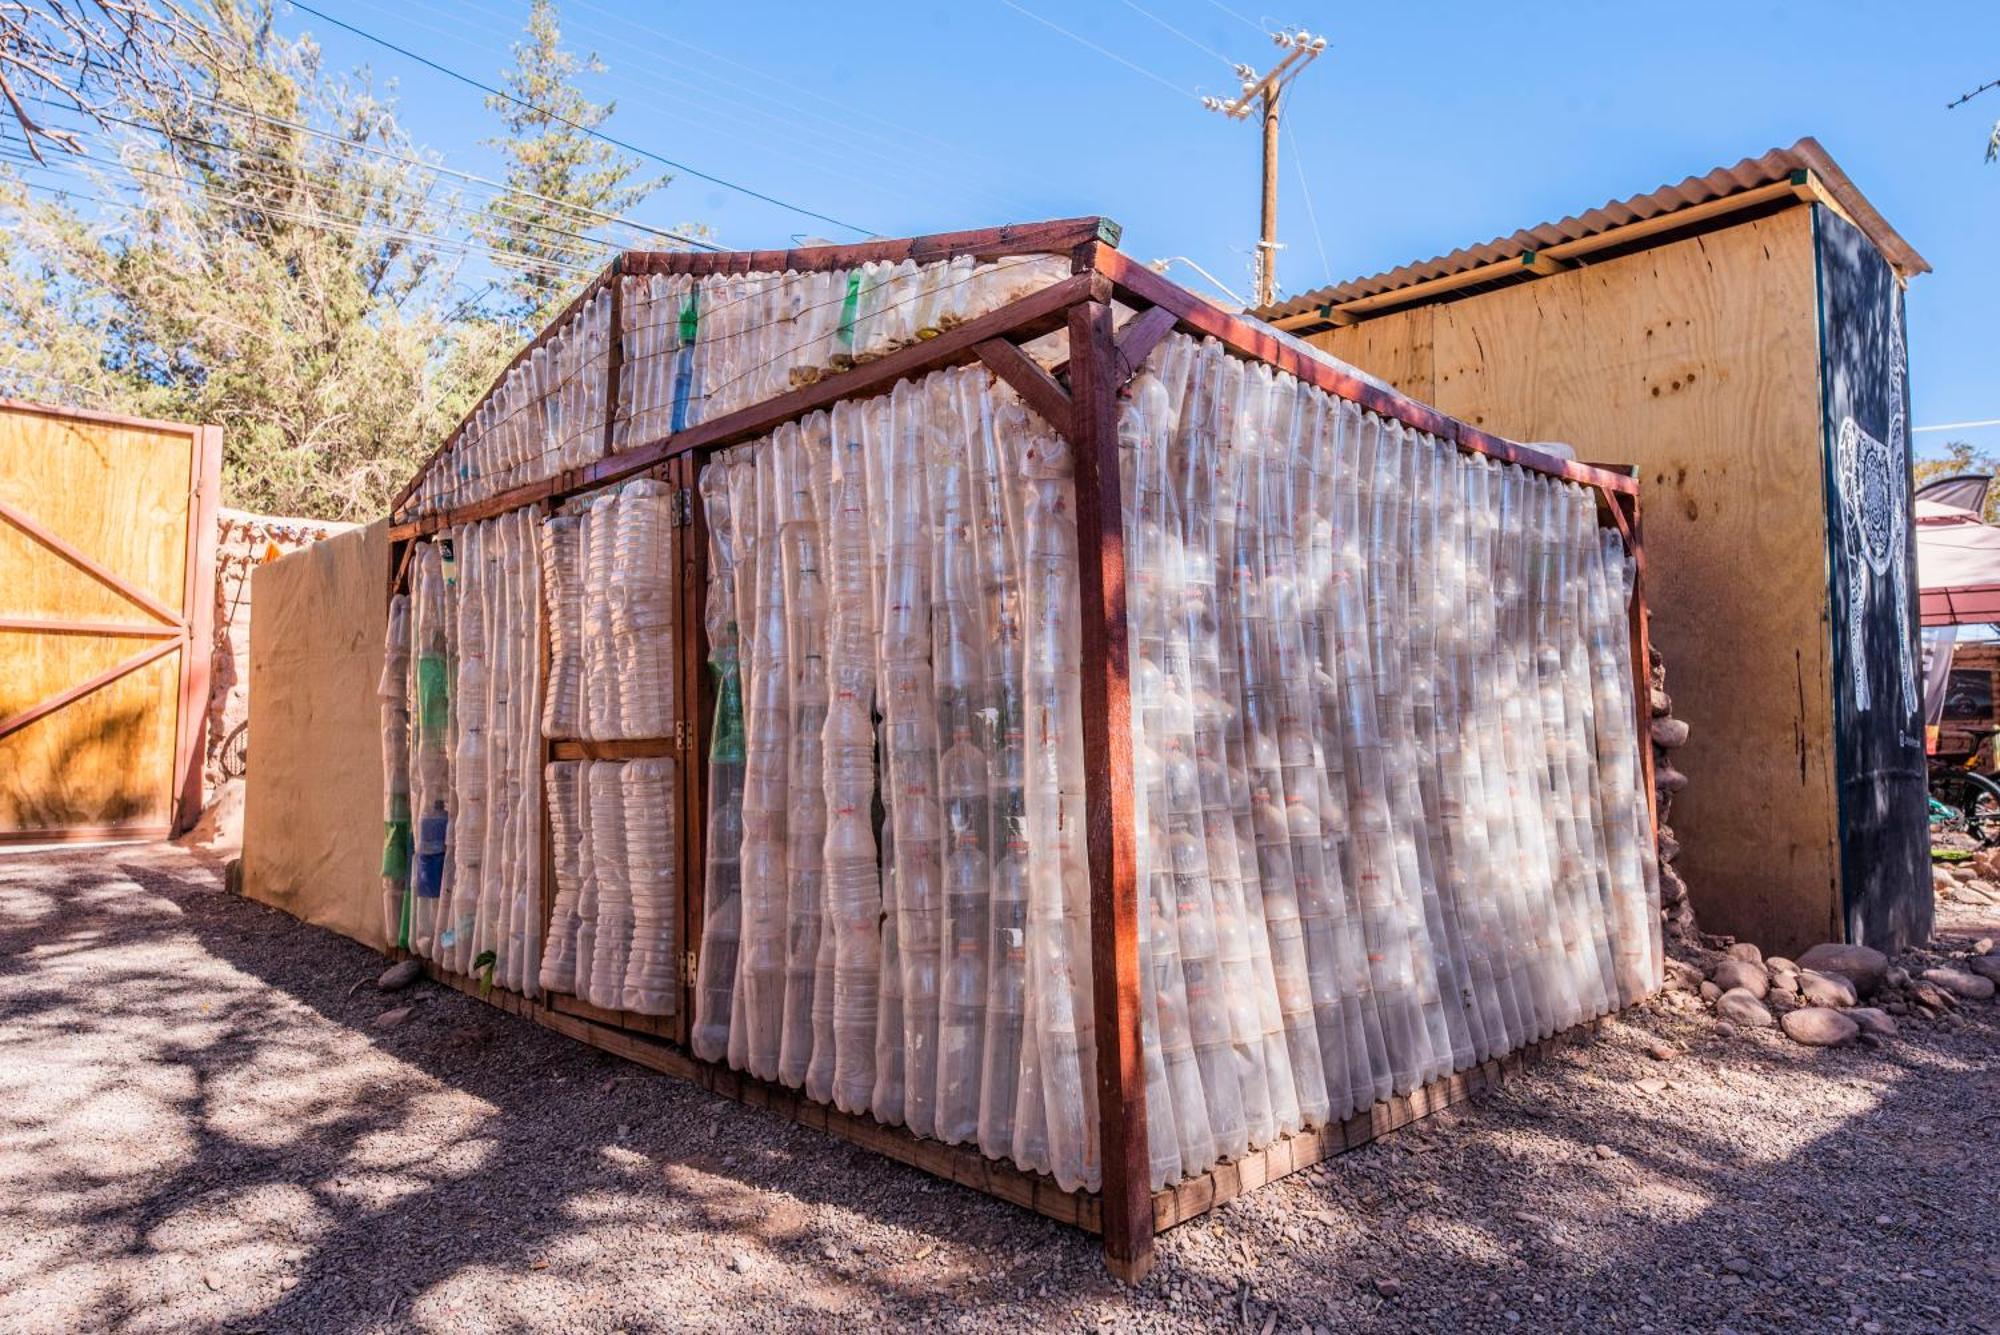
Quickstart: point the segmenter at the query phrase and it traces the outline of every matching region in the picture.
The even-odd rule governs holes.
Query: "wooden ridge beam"
[[[625,255],[625,272],[633,274],[673,273],[699,276],[761,272],[804,272],[855,267],[861,264],[911,260],[921,264],[968,254],[982,261],[1031,253],[1064,253],[1095,240],[1117,243],[1121,230],[1116,222],[1100,216],[1085,216],[868,242],[746,252],[636,251]]]

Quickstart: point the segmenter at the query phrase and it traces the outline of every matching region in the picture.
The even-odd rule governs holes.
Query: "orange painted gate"
[[[221,446],[219,427],[142,420],[0,400],[0,843],[160,835],[188,828],[200,811],[202,750],[214,597],[215,525]]]

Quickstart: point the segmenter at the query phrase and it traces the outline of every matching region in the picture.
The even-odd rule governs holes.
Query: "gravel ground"
[[[891,1328],[1338,1330],[2000,1330],[1997,1008],[1972,1002],[1947,1022],[1910,1021],[1880,1049],[1806,1050],[1769,1031],[1719,1037],[1706,1017],[1661,1001],[1641,1007],[1501,1092],[1267,1189],[1161,1238],[1155,1275],[1132,1291],[1107,1279],[1091,1238],[607,1057],[428,983],[392,998],[371,987],[381,962],[364,948],[223,892],[215,869],[174,848],[124,849],[19,856],[0,863],[0,1331],[801,1330]],[[1940,950],[2000,929],[1955,907],[1940,929]],[[415,1000],[409,1020],[381,1030],[376,1015]]]

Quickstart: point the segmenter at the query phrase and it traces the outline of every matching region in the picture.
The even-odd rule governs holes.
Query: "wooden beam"
[[[1147,357],[1162,339],[1173,330],[1178,322],[1174,313],[1157,305],[1136,315],[1117,336],[1115,377],[1117,388],[1122,389],[1136,373]]]
[[[636,274],[670,273],[694,275],[799,272],[850,268],[866,263],[913,261],[922,264],[968,254],[982,260],[1032,253],[1062,254],[1094,240],[1116,244],[1121,231],[1117,223],[1100,215],[849,244],[746,252],[629,252],[624,258],[625,272]]]
[[[219,426],[205,425],[197,428],[190,450],[188,517],[184,561],[183,613],[188,649],[179,663],[178,702],[175,749],[175,772],[178,782],[172,825],[177,834],[192,829],[200,814],[204,795],[205,749],[208,728],[218,532],[216,516],[219,500],[223,432]]]
[[[1115,250],[1099,249],[1095,261],[1123,301],[1140,306],[1163,306],[1173,311],[1181,327],[1194,334],[1216,338],[1232,355],[1267,363],[1333,395],[1457,445],[1464,452],[1482,454],[1550,476],[1621,493],[1636,493],[1638,481],[1629,475],[1581,464],[1543,453],[1475,428],[1395,391],[1363,379],[1278,337],[1264,323],[1226,313]]]
[[[697,1059],[658,1038],[552,1008],[497,987],[481,991],[479,981],[441,969],[432,961],[422,962],[431,979],[573,1039],[655,1071],[690,1082],[714,1094],[769,1111],[790,1121],[1083,1230],[1096,1233],[1100,1226],[1099,1198],[1095,1194],[1063,1191],[1050,1177],[1023,1172],[1010,1164],[985,1158],[975,1146],[951,1146],[914,1136],[906,1128],[886,1126],[870,1117],[848,1114],[806,1098],[802,1093]]]
[[[674,737],[646,739],[574,740],[557,740],[550,742],[551,759],[560,761],[585,760],[620,761],[633,759],[675,756],[684,748],[684,744]]]
[[[1059,434],[1069,436],[1073,417],[1071,395],[1053,377],[1015,344],[1003,338],[994,338],[978,343],[974,349],[979,360],[998,377],[1016,390],[1027,404]]]
[[[27,536],[167,625],[185,630],[187,623],[182,615],[141,590],[5,501],[0,499],[0,519],[14,526]],[[201,445],[198,438],[191,447],[198,455]],[[190,496],[190,508],[194,508],[194,499]]]
[[[1161,1232],[1186,1222],[1284,1176],[1304,1170],[1409,1125],[1426,1116],[1499,1088],[1518,1077],[1525,1070],[1565,1048],[1592,1042],[1604,1023],[1596,1018],[1505,1055],[1437,1079],[1404,1095],[1397,1095],[1341,1122],[1291,1134],[1152,1195],[1153,1226]]]
[[[97,675],[10,717],[0,721],[0,740],[124,677],[182,648],[183,642],[180,635],[161,641]]]
[[[154,639],[178,639],[185,633],[181,628],[148,623],[94,622],[74,622],[56,619],[0,617],[0,632],[9,632]]]
[[[779,396],[596,461],[467,505],[391,526],[391,539],[425,535],[493,516],[542,500],[558,499],[632,477],[682,454],[710,451],[769,433],[779,425],[844,400],[864,399],[887,392],[901,379],[978,359],[977,344],[999,337],[1035,338],[1062,327],[1068,307],[1089,293],[1098,276],[1080,273],[940,335]]]
[[[1075,472],[1080,609],[1086,850],[1090,885],[1090,931],[1104,1246],[1107,1265],[1120,1280],[1136,1284],[1149,1272],[1153,1259],[1145,1072],[1140,1029],[1139,922],[1124,538],[1118,450],[1117,357],[1109,303],[1094,300],[1078,303],[1069,312],[1070,371],[1074,417],[1071,451]]]

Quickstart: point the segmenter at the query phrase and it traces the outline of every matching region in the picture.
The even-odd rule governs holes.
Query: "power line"
[[[172,144],[178,142],[199,145],[235,155],[279,164],[306,181],[323,184],[332,183],[338,179],[320,170],[288,161],[276,152],[255,149],[244,145],[224,144],[185,132],[173,132],[108,115],[107,120],[139,131],[156,135]],[[590,255],[600,250],[620,248],[614,239],[594,237],[528,218],[515,219],[519,224],[579,244],[561,247],[566,251]],[[485,212],[425,198],[423,208],[474,221],[484,216]],[[121,156],[108,156],[105,161],[114,162],[129,174],[136,170],[155,175],[166,175],[125,162]],[[64,127],[86,140],[94,133],[87,127]],[[390,155],[400,161],[407,162],[423,170],[433,170],[419,160]],[[335,142],[349,147],[366,147],[329,134]],[[497,258],[516,258],[515,252],[501,252],[496,249],[490,252]],[[277,123],[310,133],[321,133],[285,122]],[[514,193],[501,186],[496,200]],[[335,215],[346,217],[351,221],[363,220],[354,215]],[[247,116],[257,117],[257,113],[238,108]],[[552,247],[560,243],[544,242]],[[177,181],[182,178],[168,177]]]
[[[291,121],[185,88],[179,94],[197,102],[335,143],[350,151],[380,157],[481,186],[505,194],[525,198],[639,232],[717,252],[724,248],[716,243],[568,201],[558,200],[434,162],[355,140],[347,136]],[[169,132],[98,111],[97,118],[169,138]],[[73,108],[40,96],[23,99],[67,113]],[[89,127],[68,127],[74,132],[89,134]],[[94,61],[85,63],[108,69]]]
[[[576,277],[590,277],[598,271],[596,266],[578,265],[551,258],[505,255],[467,239],[409,230],[386,223],[320,209],[308,215],[278,207],[266,201],[226,192],[211,192],[218,203],[253,209],[273,218],[321,230],[357,237],[379,236],[409,244],[413,249],[462,258],[477,258],[565,272]],[[81,200],[132,213],[145,213],[147,206],[127,200],[108,199],[69,188],[60,170],[44,166],[26,166],[20,183],[26,189]],[[57,177],[54,184],[26,180],[25,172],[36,171]],[[168,174],[121,164],[128,174],[135,171],[175,179]]]
[[[1303,166],[1302,157],[1289,119],[1284,124],[1284,132],[1290,144],[1295,168],[1297,173],[1302,195],[1318,252],[1322,261],[1323,271],[1327,281],[1333,281],[1333,274],[1318,221],[1306,171]],[[1293,113],[1296,114],[1296,94],[1294,94]]]
[[[709,61],[732,66],[763,81],[773,77],[769,72],[723,54],[706,49],[671,32],[641,25],[587,0],[571,0],[572,4],[618,19],[637,30],[688,50]],[[864,118],[899,133],[926,140],[956,154],[968,154],[966,148],[925,132],[906,121],[899,121],[872,113],[866,107],[834,98],[802,85],[794,85],[793,90],[818,102]],[[975,148],[969,153],[997,165],[1013,165]],[[883,142],[899,147],[901,142],[884,138]],[[814,114],[797,107],[804,114]]]
[[[1924,426],[1910,428],[1914,432],[1935,432],[1984,428],[2000,426],[2000,419],[1986,419],[1982,420]]]
[[[668,120],[686,124],[699,117],[721,132],[749,133],[744,120],[753,116],[779,128],[777,132],[763,136],[765,152],[781,156],[807,170],[850,182],[855,174],[838,161],[836,154],[871,162],[871,176],[885,185],[892,176],[905,184],[901,196],[933,207],[938,196],[935,176],[914,170],[908,148],[891,144],[893,152],[862,143],[827,119],[798,107],[799,116],[790,116],[755,103],[768,102],[781,108],[790,104],[663,53],[650,56],[644,82],[615,67],[604,70],[603,77],[637,91],[636,95],[618,97],[619,108],[652,108]],[[630,36],[594,27],[566,12],[562,29],[564,36],[594,36],[607,42],[630,45]],[[435,16],[488,37],[495,28],[455,12]],[[461,0],[465,13],[510,21],[507,11]],[[657,68],[662,63],[717,81],[728,93]],[[960,193],[977,193],[1006,210],[1012,202],[974,183]],[[415,24],[458,46],[465,38],[431,24]],[[349,0],[349,4],[390,15],[395,12],[369,0]],[[637,31],[658,37],[658,30],[631,23]],[[658,97],[663,85],[670,85],[664,99]]]
[[[99,162],[132,176],[142,174],[184,186],[193,185],[182,176],[128,161],[121,155],[107,153],[103,159],[92,159],[92,167],[76,166],[76,172],[87,177]],[[276,210],[283,202],[209,184],[200,187],[207,196],[223,204],[246,208]],[[566,231],[544,224],[533,224],[575,243],[561,248],[568,253],[595,259],[599,251],[617,248],[614,242]],[[410,214],[426,217],[434,213],[477,219],[480,211],[414,194],[406,200]],[[470,236],[445,238],[496,260],[524,263],[534,262],[531,256],[499,251]],[[315,199],[314,206],[322,216],[362,226],[396,230],[394,224],[362,214],[349,214],[327,209]],[[338,179],[300,164],[286,164],[303,181],[317,185],[338,184]],[[190,137],[186,140],[245,156],[257,156],[283,164],[283,159],[274,154],[256,154],[244,148],[219,145],[211,141]],[[59,176],[60,168],[34,163],[32,169]],[[67,127],[86,140],[95,136],[87,127]],[[587,267],[578,272],[595,272]]]
[[[1120,0],[1124,5],[1207,55],[1233,67],[1236,62],[1191,36],[1179,28],[1163,19],[1131,0]]]
[[[1269,36],[1269,29],[1264,25],[1253,21],[1219,0],[1209,0],[1210,4],[1216,9],[1264,35]]]
[[[1199,101],[1198,95],[1156,73],[1029,10],[1012,0],[1000,0],[1001,4],[1093,51],[1173,91],[1176,95],[1189,97]]]
[[[879,233],[833,216],[799,206],[721,177],[700,170],[597,130],[530,103],[312,7],[301,0],[286,0],[295,8],[464,84],[626,151],[697,178],[800,215],[856,232],[866,237],[878,237]]]

